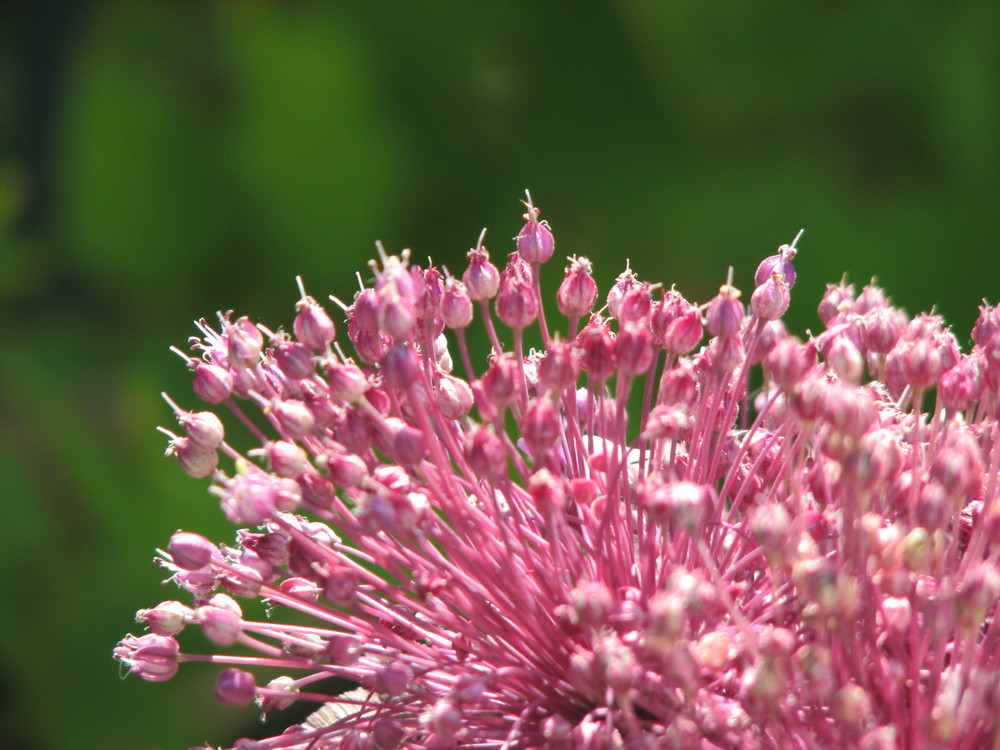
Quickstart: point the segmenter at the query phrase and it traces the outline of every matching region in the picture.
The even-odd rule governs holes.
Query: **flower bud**
[[[568,342],[554,340],[550,343],[547,351],[538,364],[538,381],[541,386],[556,393],[560,393],[576,384],[579,376],[579,363],[576,351]]]
[[[719,289],[719,294],[710,301],[707,308],[705,326],[711,335],[723,338],[732,337],[739,333],[742,324],[744,311],[743,306],[739,301],[741,294],[739,290],[729,284],[725,284]]]
[[[444,325],[451,329],[462,329],[467,327],[473,319],[473,312],[471,299],[463,282],[450,278],[445,281],[441,304],[441,315]]]
[[[448,419],[459,419],[469,413],[474,403],[474,396],[471,388],[468,383],[461,379],[450,375],[441,375],[435,389],[435,401],[443,416]]]
[[[528,211],[524,215],[526,222],[516,239],[518,253],[527,263],[538,264],[547,262],[552,256],[554,252],[554,238],[547,221],[538,222],[539,209],[532,205],[529,198],[527,205]]]
[[[187,570],[198,570],[209,564],[216,552],[216,547],[210,540],[198,534],[182,531],[178,531],[172,535],[167,548],[173,563],[180,568]]]
[[[755,275],[755,284],[758,288],[763,285],[777,273],[782,276],[789,289],[795,285],[796,279],[796,272],[792,263],[797,253],[794,240],[792,245],[780,245],[777,254],[765,258],[759,265]]]
[[[564,278],[557,292],[557,304],[561,313],[568,318],[580,318],[591,312],[597,296],[597,287],[591,275],[591,263],[587,258],[574,256],[569,259],[569,264],[566,270]]]
[[[223,336],[226,342],[228,360],[232,367],[239,369],[253,368],[260,360],[263,338],[261,331],[244,316],[226,327]]]
[[[183,631],[189,619],[193,614],[193,610],[180,602],[174,601],[165,601],[150,609],[139,610],[136,615],[137,622],[144,623],[151,632],[163,636],[173,636]]]
[[[233,378],[228,370],[218,365],[199,362],[192,360],[194,373],[193,388],[196,394],[204,401],[211,404],[221,403],[231,396],[233,388]]]
[[[180,658],[179,645],[173,637],[154,634],[148,634],[140,637],[126,636],[114,650],[114,657],[130,668],[130,672],[138,675],[148,681],[166,681],[176,674]]]
[[[215,690],[216,699],[223,704],[239,706],[247,704],[252,701],[256,693],[256,687],[253,675],[249,672],[234,668],[227,668],[220,673]]]
[[[296,304],[297,314],[293,324],[293,329],[297,340],[313,351],[322,351],[333,342],[335,335],[335,327],[327,312],[311,297],[305,296]]]
[[[779,272],[772,272],[771,277],[767,279],[756,288],[751,297],[751,308],[754,314],[760,319],[770,321],[780,318],[786,311],[790,302],[789,285]]]
[[[489,255],[485,247],[481,246],[469,251],[467,255],[469,265],[462,278],[468,293],[469,298],[473,301],[487,300],[496,296],[499,286],[499,273],[494,265],[489,260]]]
[[[303,343],[289,340],[283,336],[278,335],[271,339],[276,364],[285,376],[292,380],[300,380],[311,377],[315,370],[315,362],[312,350]]]

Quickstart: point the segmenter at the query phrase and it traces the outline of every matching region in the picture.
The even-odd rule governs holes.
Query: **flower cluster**
[[[556,294],[560,322],[546,320],[539,276],[554,252],[554,234],[528,198],[525,224],[501,271],[479,240],[461,278],[380,251],[371,282],[346,306],[346,331],[302,288],[292,332],[276,331],[226,313],[215,330],[202,320],[186,360],[197,396],[246,429],[260,445],[242,453],[226,442],[224,423],[214,412],[174,409],[182,428],[167,449],[193,477],[209,477],[226,519],[241,527],[231,547],[182,530],[171,538],[159,561],[191,602],[167,601],[137,614],[150,633],[123,639],[114,654],[132,672],[152,682],[172,678],[182,661],[221,664],[215,696],[224,704],[256,703],[264,713],[306,700],[324,708],[276,737],[237,742],[245,750],[348,748],[762,749],[849,748],[864,750],[995,747],[1000,740],[1000,545],[998,541],[1000,314],[984,305],[967,355],[936,314],[909,318],[875,286],[829,285],[818,308],[823,331],[802,342],[781,324],[795,280],[795,241],[759,264],[747,308],[731,277],[704,306],[623,272],[600,303],[588,259],[572,257]],[[186,653],[174,637],[193,625],[223,654]],[[493,349],[485,368],[474,368],[467,337],[485,337]],[[239,599],[263,599],[267,615],[246,615]]]

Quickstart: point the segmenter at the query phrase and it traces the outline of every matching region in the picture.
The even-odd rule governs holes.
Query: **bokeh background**
[[[482,226],[498,259],[511,250],[527,187],[555,229],[558,255],[588,255],[604,291],[628,259],[643,279],[673,283],[692,300],[706,301],[734,266],[736,284],[749,291],[756,263],[805,226],[788,326],[799,333],[817,324],[815,309],[826,282],[877,278],[911,314],[936,305],[966,343],[980,298],[1000,299],[1000,14],[996,2],[644,2],[640,0],[385,2],[32,0],[0,10],[0,479],[0,741],[5,748],[181,748],[261,731],[252,710],[220,707],[210,697],[216,669],[191,664],[168,684],[121,681],[110,649],[134,625],[133,611],[172,596],[150,558],[177,527],[232,538],[204,487],[161,458],[165,442],[153,426],[172,422],[159,390],[194,408],[185,370],[166,346],[186,342],[194,318],[231,308],[275,327],[292,322],[296,273],[316,296],[350,297],[376,239],[461,270]],[[552,289],[562,275],[557,262],[546,279]]]

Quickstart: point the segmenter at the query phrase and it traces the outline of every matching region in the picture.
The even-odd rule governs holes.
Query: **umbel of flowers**
[[[137,613],[148,634],[123,638],[114,655],[132,672],[152,682],[170,679],[183,661],[218,665],[217,700],[271,712],[302,701],[326,708],[274,738],[236,742],[242,749],[577,748],[972,750],[1000,743],[1000,543],[998,533],[1000,319],[984,305],[966,354],[936,314],[910,318],[873,286],[829,285],[818,307],[823,332],[801,342],[780,323],[795,279],[795,242],[760,263],[748,307],[730,278],[704,306],[624,272],[600,301],[587,259],[571,257],[556,296],[560,319],[546,319],[539,279],[554,250],[553,234],[530,200],[516,247],[499,271],[479,240],[461,277],[382,252],[340,324],[302,290],[292,331],[276,331],[226,313],[215,330],[202,319],[187,355],[196,394],[251,434],[260,445],[242,454],[225,441],[223,422],[212,412],[174,409],[181,427],[167,450],[191,476],[209,478],[226,517],[240,528],[232,546],[179,530],[159,558],[189,601],[167,601]],[[220,653],[188,653],[175,637],[195,626]],[[490,342],[488,362],[471,362],[469,337]],[[264,600],[267,614],[251,618],[239,601]]]

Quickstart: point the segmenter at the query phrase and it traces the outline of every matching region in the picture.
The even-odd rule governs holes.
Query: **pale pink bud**
[[[473,318],[472,302],[464,284],[456,279],[450,278],[445,281],[441,304],[441,315],[444,325],[451,329],[462,329],[467,327],[471,322]]]
[[[796,279],[796,272],[792,262],[797,253],[796,247],[787,245],[780,245],[777,254],[765,258],[759,265],[755,274],[755,284],[758,288],[763,285],[769,280],[773,278],[774,274],[778,274],[782,276],[789,289],[795,285]]]
[[[289,340],[283,336],[279,335],[272,338],[271,343],[277,365],[284,375],[292,380],[301,380],[309,377],[315,372],[315,362],[312,350],[304,344]]]
[[[534,456],[539,456],[547,450],[555,446],[561,435],[561,424],[555,409],[550,400],[544,396],[533,401],[526,410],[520,425],[522,437]]]
[[[205,402],[213,404],[220,403],[231,396],[233,388],[233,378],[228,370],[218,365],[199,362],[192,360],[194,369],[193,388],[196,394]]]
[[[416,320],[416,312],[413,302],[399,293],[395,286],[387,285],[378,292],[378,321],[380,330],[396,341],[404,341],[408,339],[413,331]]]
[[[576,351],[572,345],[563,341],[551,341],[547,351],[538,364],[538,382],[542,387],[558,393],[572,386],[577,382],[579,375],[579,363]]]
[[[743,306],[739,301],[740,291],[728,284],[724,284],[719,290],[719,294],[710,301],[706,313],[705,326],[711,335],[726,338],[734,336],[739,333],[742,323],[744,311]]]
[[[580,354],[580,364],[583,371],[596,382],[602,382],[608,380],[615,372],[617,365],[613,339],[607,325],[602,321],[594,319],[578,336],[577,343]]]
[[[182,469],[189,475],[196,478],[202,478],[212,475],[218,465],[218,455],[216,451],[204,448],[187,437],[179,437],[171,440],[166,452],[166,456],[175,455]]]
[[[221,445],[225,436],[224,426],[218,416],[208,411],[200,412],[185,412],[180,414],[178,418],[188,437],[192,443],[206,450],[213,451]]]
[[[301,438],[312,431],[315,426],[315,418],[313,413],[305,403],[296,399],[276,400],[270,408],[272,414],[283,436],[293,439]]]
[[[214,644],[223,647],[227,647],[236,643],[242,631],[242,617],[239,609],[215,604],[209,604],[198,608],[195,612],[195,616],[200,623],[205,637]],[[213,603],[219,601],[219,594],[212,598]]]
[[[256,687],[253,675],[249,672],[234,668],[227,668],[220,673],[215,690],[216,699],[223,704],[239,706],[248,704],[255,697]]]
[[[180,653],[178,643],[173,637],[154,634],[148,634],[140,637],[130,635],[125,637],[114,650],[114,657],[130,668],[130,672],[138,675],[148,681],[166,681],[177,673]]]
[[[539,469],[528,480],[528,490],[539,512],[546,518],[550,518],[564,510],[566,503],[565,490],[561,481],[546,469]]]
[[[579,318],[591,312],[597,295],[597,287],[591,275],[591,262],[586,258],[573,256],[569,260],[569,264],[566,270],[564,278],[557,292],[557,304],[561,313],[569,318]]]
[[[476,301],[491,299],[496,295],[499,288],[499,273],[494,265],[489,260],[489,255],[484,246],[469,251],[467,257],[469,265],[462,277],[470,299]]]
[[[383,666],[374,673],[373,687],[377,692],[386,694],[390,697],[398,697],[405,692],[413,678],[413,670],[403,661],[393,661]]]
[[[385,384],[391,388],[405,389],[419,382],[421,378],[419,357],[410,347],[396,344],[390,348],[382,360],[380,367]]]
[[[491,431],[485,428],[479,428],[471,437],[466,448],[466,455],[470,466],[477,476],[488,480],[492,480],[501,475],[506,469],[507,457],[505,448],[500,438]]]
[[[619,275],[609,291],[607,298],[607,308],[610,315],[616,320],[620,320],[621,307],[627,293],[639,283],[635,274],[631,269],[628,268]]]
[[[326,312],[312,297],[304,296],[296,305],[298,312],[293,324],[293,329],[297,340],[313,351],[322,351],[333,342],[335,335],[335,325]]]
[[[647,371],[652,363],[653,359],[652,338],[647,325],[643,322],[624,323],[615,340],[615,357],[618,363],[620,372],[629,375],[636,375]]]
[[[193,610],[180,602],[174,601],[164,601],[153,608],[139,610],[136,616],[137,622],[144,623],[151,632],[159,635],[168,636],[176,635],[182,631],[193,614]]]
[[[854,287],[843,281],[839,285],[828,284],[818,309],[818,315],[823,324],[827,325],[842,312],[850,309],[854,301]]]
[[[495,408],[501,408],[514,404],[522,393],[523,385],[523,375],[521,369],[513,355],[504,354],[496,358],[481,380],[481,384],[484,395],[490,405]]]
[[[755,289],[751,298],[751,309],[758,318],[769,321],[779,319],[786,311],[790,302],[789,290],[791,286],[779,272],[773,272],[770,278],[768,278]]]
[[[311,469],[311,465],[308,454],[299,446],[292,442],[282,440],[271,443],[265,447],[268,464],[272,472],[280,476],[295,479]]]
[[[700,315],[695,308],[690,308],[673,319],[667,327],[663,337],[663,346],[668,352],[679,355],[684,355],[693,351],[701,340],[703,335],[703,327]]]
[[[458,419],[469,414],[474,403],[474,396],[471,388],[468,383],[461,379],[447,374],[441,374],[435,390],[435,400],[444,417],[451,419]]]
[[[356,365],[352,363],[340,363],[331,358],[325,362],[330,396],[337,402],[351,404],[357,402],[366,392],[368,385],[364,372]]]
[[[355,601],[358,585],[358,576],[352,569],[342,565],[330,565],[327,569],[323,584],[323,595],[331,603],[339,607],[350,607]]]
[[[326,465],[331,479],[337,486],[345,489],[358,487],[368,474],[368,467],[360,457],[354,454],[340,453],[332,453],[327,456]]]
[[[546,263],[552,256],[554,251],[554,238],[547,221],[538,222],[539,210],[528,202],[528,210],[524,217],[527,223],[523,226],[516,239],[518,253],[528,262],[534,264]]]
[[[538,315],[538,303],[527,276],[523,276],[516,271],[508,274],[506,269],[500,281],[499,293],[496,300],[496,310],[498,318],[506,325],[513,329],[522,329],[534,322]],[[516,262],[512,260],[507,269],[517,268]]]
[[[191,532],[179,531],[172,535],[167,548],[173,563],[180,568],[187,570],[197,570],[203,568],[211,562],[216,552],[216,547],[211,541],[200,535]]]
[[[244,369],[252,367],[260,361],[263,338],[261,331],[244,316],[226,327],[223,336],[226,342],[228,359],[233,368]]]

